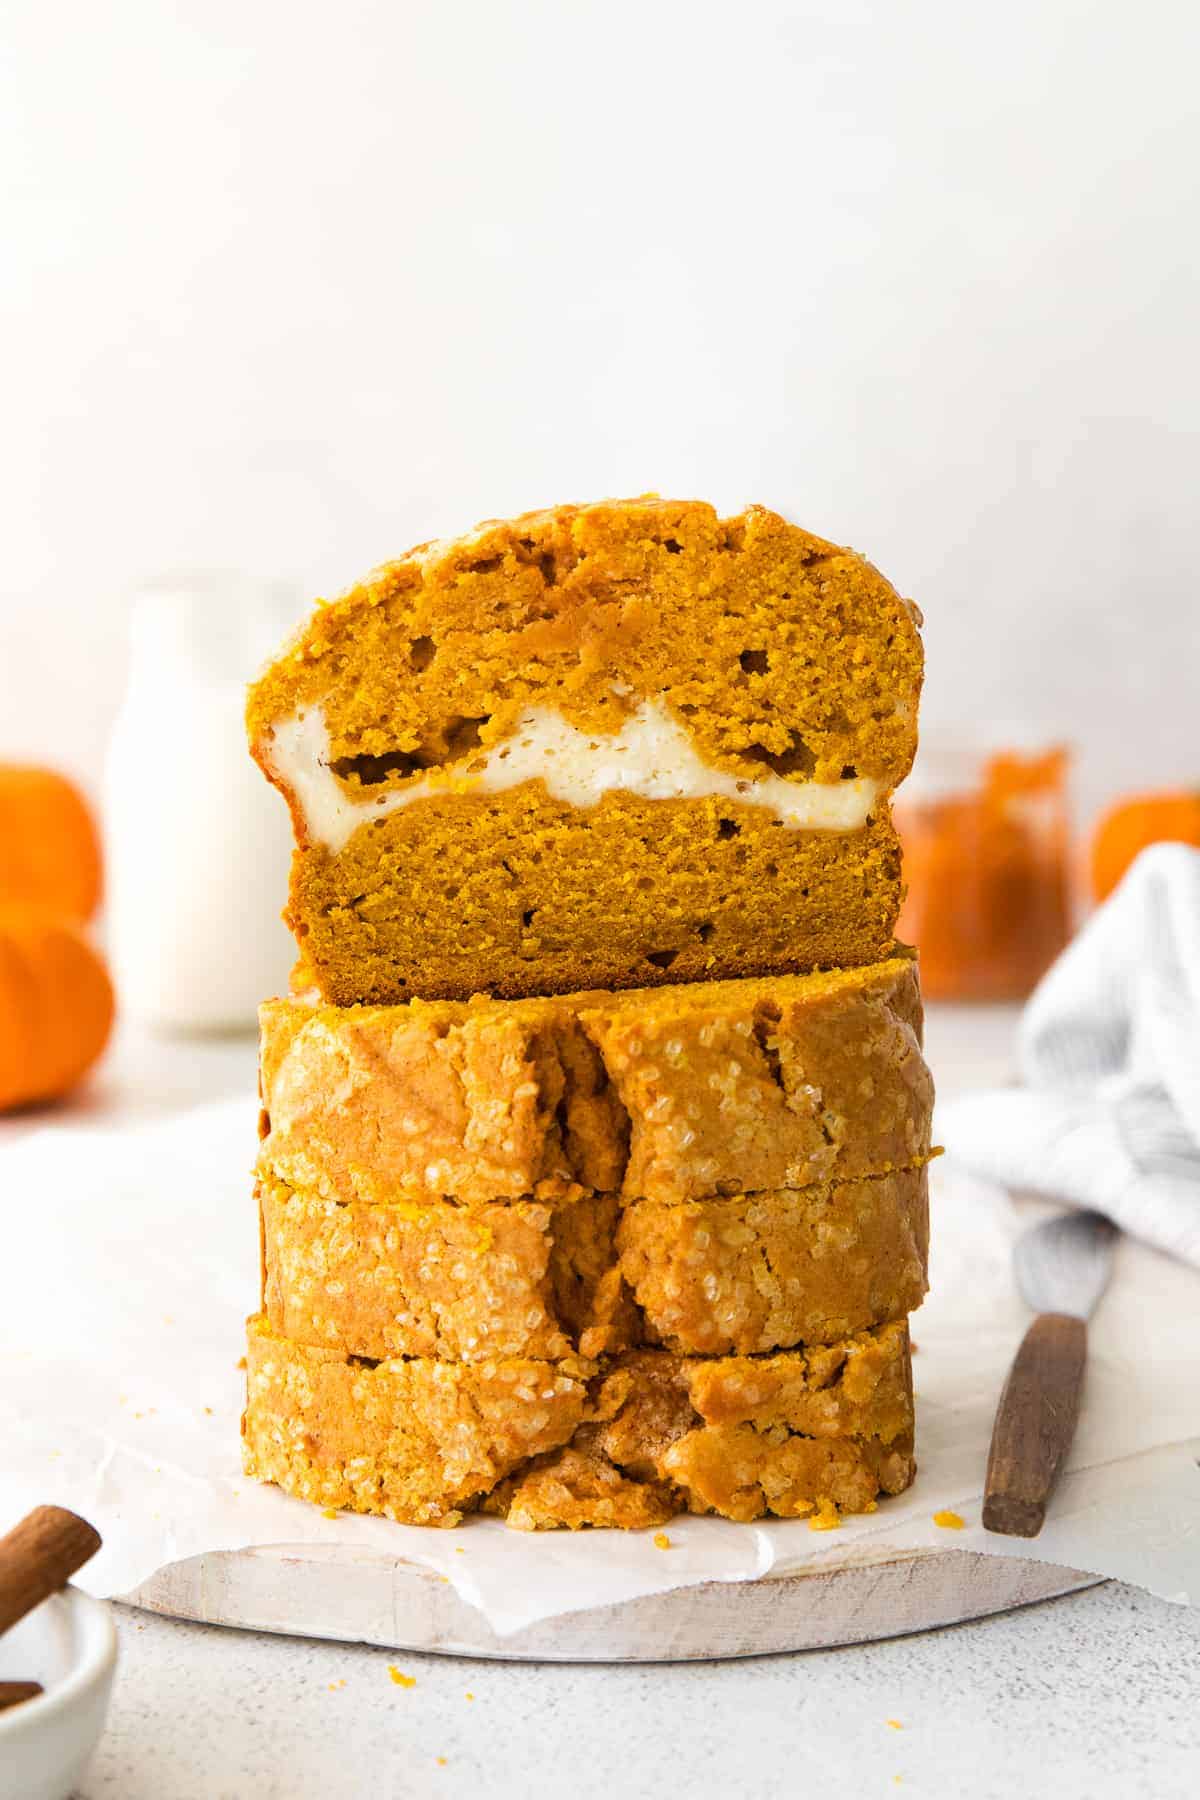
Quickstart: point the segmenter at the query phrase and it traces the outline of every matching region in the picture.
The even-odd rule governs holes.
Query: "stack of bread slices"
[[[829,1522],[905,1488],[915,1471],[907,1317],[926,1293],[931,1083],[923,1058],[916,962],[892,937],[902,886],[888,799],[913,759],[921,670],[918,615],[869,564],[757,507],[723,520],[708,505],[648,498],[536,513],[416,550],[316,613],[250,691],[252,752],[291,805],[297,843],[287,917],[301,949],[292,996],[262,1007],[259,1191],[263,1309],[249,1324],[246,1470],[318,1504],[442,1526],[482,1509],[523,1528],[658,1525],[680,1511]]]

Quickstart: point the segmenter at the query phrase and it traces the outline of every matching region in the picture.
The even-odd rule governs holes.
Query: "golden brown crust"
[[[261,1194],[266,1263],[264,1310],[273,1328],[294,1340],[364,1357],[440,1357],[475,1362],[510,1356],[555,1360],[577,1351],[591,1358],[641,1344],[661,1344],[683,1354],[757,1353],[795,1345],[827,1343],[908,1314],[924,1299],[928,1236],[927,1181],[924,1167],[845,1183],[673,1204],[646,1200],[621,1206],[616,1196],[574,1192],[552,1202],[340,1204],[264,1181]]]
[[[899,858],[887,798],[912,763],[922,666],[917,614],[868,563],[758,507],[724,521],[706,504],[644,499],[559,509],[486,525],[464,539],[419,548],[317,613],[251,689],[247,716],[253,754],[290,803],[298,841],[288,917],[301,943],[301,978],[336,1004],[490,992],[503,997],[866,963],[885,955],[900,904]],[[311,835],[297,793],[272,761],[275,727],[318,706],[329,733],[328,766],[345,797],[383,799],[430,773],[455,780],[511,734],[530,708],[547,708],[590,736],[612,736],[644,701],[664,710],[708,766],[747,784],[747,802],[645,798],[617,789],[587,808],[555,800],[539,778],[498,794],[448,788],[362,823],[334,854]],[[847,832],[785,828],[752,794],[767,773],[791,782],[872,781],[878,796],[866,827]]]
[[[627,1353],[598,1375],[585,1363],[553,1365],[514,1361],[469,1366],[422,1362],[356,1363],[290,1344],[253,1319],[249,1329],[247,1410],[243,1426],[247,1472],[315,1502],[417,1523],[455,1523],[465,1510],[482,1504],[520,1526],[654,1524],[676,1511],[715,1512],[735,1519],[802,1515],[829,1504],[860,1511],[880,1492],[898,1492],[912,1478],[912,1400],[906,1326],[896,1323],[822,1351],[704,1362],[654,1350]]]
[[[865,970],[684,986],[627,994],[593,993],[523,1002],[421,1003],[392,1008],[333,1008],[280,999],[262,1008],[261,1088],[268,1127],[258,1163],[262,1174],[318,1198],[380,1202],[450,1196],[466,1201],[562,1195],[573,1185],[668,1201],[806,1185],[909,1166],[929,1155],[932,1084],[920,1051],[920,1006],[914,962],[900,956]]]
[[[686,1354],[751,1354],[799,1344],[824,1344],[916,1310],[927,1291],[928,1209],[926,1169],[920,1168],[798,1191],[779,1190],[676,1205],[644,1200],[624,1208],[617,1232],[618,1270],[643,1318],[642,1337]]]
[[[508,1359],[472,1366],[432,1361],[360,1362],[326,1350],[298,1346],[273,1333],[261,1317],[249,1321],[247,1345],[247,1403],[243,1421],[245,1472],[320,1505],[376,1513],[415,1524],[451,1524],[520,1462],[568,1440],[585,1413],[591,1365]]]
[[[582,1020],[631,1122],[630,1152],[621,1188],[625,1196],[677,1200],[714,1194],[803,1187],[816,1181],[862,1176],[911,1165],[929,1154],[933,1087],[921,1050],[923,1024],[916,965],[910,958],[896,957],[865,969],[827,975],[709,984],[582,1009]]]
[[[585,1345],[589,1356],[637,1342],[637,1320],[617,1271],[614,1241],[619,1204],[616,1196],[575,1192],[553,1202],[535,1200],[461,1206],[451,1203],[345,1204],[299,1194],[265,1181],[260,1190],[266,1249],[263,1310],[274,1329],[294,1340],[376,1360],[400,1356],[482,1362],[513,1356],[552,1361],[569,1356]]]

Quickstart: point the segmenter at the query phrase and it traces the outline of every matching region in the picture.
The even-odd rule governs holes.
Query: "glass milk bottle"
[[[110,744],[104,783],[109,947],[124,1015],[167,1030],[212,1031],[253,1027],[260,1000],[285,990],[296,947],[279,917],[286,898],[292,836],[286,804],[249,757],[242,717],[246,684],[303,611],[299,593],[213,574],[173,580],[144,592],[134,607],[128,687]]]

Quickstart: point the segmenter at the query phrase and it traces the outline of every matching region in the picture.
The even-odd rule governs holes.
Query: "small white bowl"
[[[42,1695],[0,1712],[0,1800],[66,1800],[78,1783],[102,1732],[115,1671],[117,1644],[115,1629],[108,1606],[70,1585],[41,1604],[0,1637],[0,1680],[38,1680],[46,1690]]]

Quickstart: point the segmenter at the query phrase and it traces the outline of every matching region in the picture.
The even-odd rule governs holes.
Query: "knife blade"
[[[1108,1285],[1118,1230],[1104,1215],[1088,1211],[1068,1211],[1033,1228],[1019,1239],[1012,1254],[1017,1289],[1037,1316],[1028,1329],[1010,1369],[997,1410],[986,1473],[983,1518],[984,1528],[1007,1535],[1036,1536],[1044,1523],[1046,1507],[1064,1457],[1072,1442],[1079,1413],[1087,1351],[1087,1322]]]

